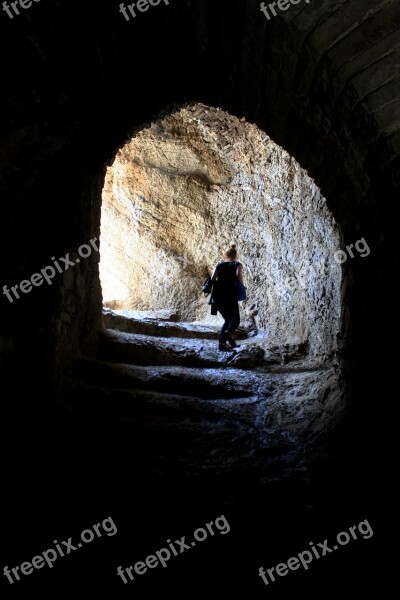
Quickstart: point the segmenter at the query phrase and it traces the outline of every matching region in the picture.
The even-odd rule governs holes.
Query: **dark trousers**
[[[238,302],[231,303],[218,303],[218,310],[224,319],[224,323],[221,329],[220,337],[220,341],[226,341],[226,336],[232,334],[236,330],[239,325],[240,321],[240,317],[239,308]]]

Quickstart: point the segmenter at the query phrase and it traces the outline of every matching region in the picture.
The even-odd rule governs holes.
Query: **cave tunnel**
[[[140,598],[156,589],[173,590],[196,581],[196,590],[239,590],[260,598],[266,591],[257,568],[269,567],[367,517],[374,526],[374,538],[344,549],[301,573],[291,573],[266,589],[281,598],[293,588],[316,598],[327,579],[331,590],[359,590],[383,585],[378,559],[384,540],[383,500],[388,490],[381,471],[382,452],[390,439],[384,413],[375,407],[390,396],[395,353],[390,350],[397,316],[396,293],[400,134],[399,129],[399,5],[393,0],[298,2],[268,20],[254,1],[170,0],[127,20],[116,2],[60,2],[35,4],[10,18],[2,14],[3,84],[1,138],[2,245],[1,382],[7,433],[4,437],[7,458],[3,474],[7,482],[7,549],[16,538],[32,556],[58,536],[64,539],[113,513],[120,535],[102,540],[72,567],[66,561],[50,572],[38,571],[18,584],[42,591],[59,589],[60,578],[76,586],[126,591],[115,569],[150,554],[173,535],[180,536],[224,513],[232,526],[229,535],[207,540],[208,551],[196,548],[175,564],[131,582]],[[147,259],[161,256],[167,277],[186,269],[193,286],[217,258],[215,245],[230,241],[231,232],[221,232],[216,224],[223,202],[253,202],[252,185],[269,183],[253,175],[269,155],[277,175],[263,196],[276,205],[269,212],[292,229],[293,244],[274,241],[272,220],[264,227],[265,213],[255,203],[253,229],[248,219],[239,242],[254,274],[269,281],[271,294],[263,294],[258,281],[249,281],[257,302],[248,305],[241,341],[262,348],[242,360],[253,361],[244,378],[240,352],[224,365],[207,349],[215,340],[199,293],[192,304],[178,301],[166,307],[162,279],[149,304],[144,283],[135,278]],[[111,296],[104,299],[102,213],[107,207],[118,198],[123,216],[139,226],[138,240],[147,239],[128,288],[140,289],[141,304]],[[302,269],[292,245],[305,241],[304,261],[314,253],[330,267],[318,281],[322,309],[308,300],[307,319],[300,317],[304,285],[294,289],[292,311],[279,282]],[[168,211],[168,198],[179,199],[182,184],[196,205],[183,207],[170,223],[174,231],[189,221],[195,230],[189,244],[154,225],[158,211]],[[187,136],[173,169],[186,177],[168,176],[163,149]],[[167,307],[168,318],[135,319],[136,331],[121,310],[159,311]],[[201,367],[209,379],[177,372],[168,360],[186,356],[185,368]],[[269,270],[257,272],[259,247],[268,252],[268,240],[256,237],[267,230],[275,253],[268,254]],[[222,118],[223,127],[237,128],[232,148],[223,148],[215,122]],[[160,330],[170,327],[169,352],[159,351]],[[124,213],[125,190],[134,192],[134,215]],[[8,565],[19,564],[28,559],[18,549],[9,551]],[[114,229],[114,243],[129,252],[123,232]],[[110,194],[119,178],[130,180],[119,196]],[[318,224],[319,241],[307,232],[306,220]],[[237,235],[240,219],[232,208],[231,230]],[[131,173],[125,169],[131,150],[137,160]],[[290,211],[289,194],[304,214]],[[233,173],[235,160],[240,162],[240,173]],[[298,194],[284,193],[287,184]]]

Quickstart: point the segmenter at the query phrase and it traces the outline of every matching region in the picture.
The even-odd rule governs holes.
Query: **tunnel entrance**
[[[85,364],[85,377],[103,387],[110,387],[120,416],[140,412],[140,431],[148,426],[144,414],[152,415],[149,435],[165,431],[165,447],[171,447],[171,430],[175,440],[193,435],[202,459],[187,466],[193,472],[204,467],[204,460],[217,472],[235,464],[240,469],[247,460],[258,476],[272,472],[278,463],[291,472],[304,469],[305,447],[315,446],[343,415],[344,401],[339,389],[336,338],[339,330],[341,267],[334,257],[339,245],[338,228],[317,186],[295,160],[258,128],[217,108],[197,104],[184,107],[146,126],[120,149],[112,166],[108,167],[103,194],[101,222],[100,275],[103,294],[104,329],[99,362]],[[221,255],[221,250],[232,240],[238,245],[249,300],[241,306],[241,324],[237,334],[240,346],[226,353],[218,351],[219,318],[210,315],[210,309],[199,288]],[[210,451],[210,431],[212,435],[212,454],[205,460],[204,451]],[[272,456],[265,460],[266,447]]]
[[[335,253],[340,246],[337,226],[317,186],[295,160],[258,128],[219,109],[197,104],[186,107],[155,122],[141,131],[119,151],[113,165],[108,168],[102,202],[100,274],[105,307],[162,317],[170,320],[213,324],[217,322],[199,290],[202,282],[220,258],[222,249],[232,240],[237,244],[244,267],[249,300],[242,306],[242,330],[265,335],[268,347],[301,346],[312,356],[332,356],[336,349],[336,339],[339,328],[341,267],[335,259]]]

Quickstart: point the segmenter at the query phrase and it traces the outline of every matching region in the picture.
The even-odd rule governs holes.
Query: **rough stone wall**
[[[202,281],[220,257],[222,248],[231,241],[236,241],[244,267],[249,300],[243,307],[243,316],[255,316],[258,326],[267,332],[270,344],[307,343],[312,353],[329,354],[336,346],[336,335],[339,330],[341,269],[334,259],[334,252],[340,248],[337,227],[315,183],[290,155],[256,127],[221,110],[200,105],[185,107],[144,129],[120,150],[112,167],[108,169],[103,195],[100,268],[104,299],[111,306],[132,309],[177,309],[183,320],[205,320],[209,315],[209,308],[199,291]]]

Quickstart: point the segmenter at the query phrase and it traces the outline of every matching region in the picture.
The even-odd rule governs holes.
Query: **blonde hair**
[[[232,261],[236,260],[237,256],[236,244],[230,244],[225,250],[223,253],[223,256],[225,259],[234,260]]]

